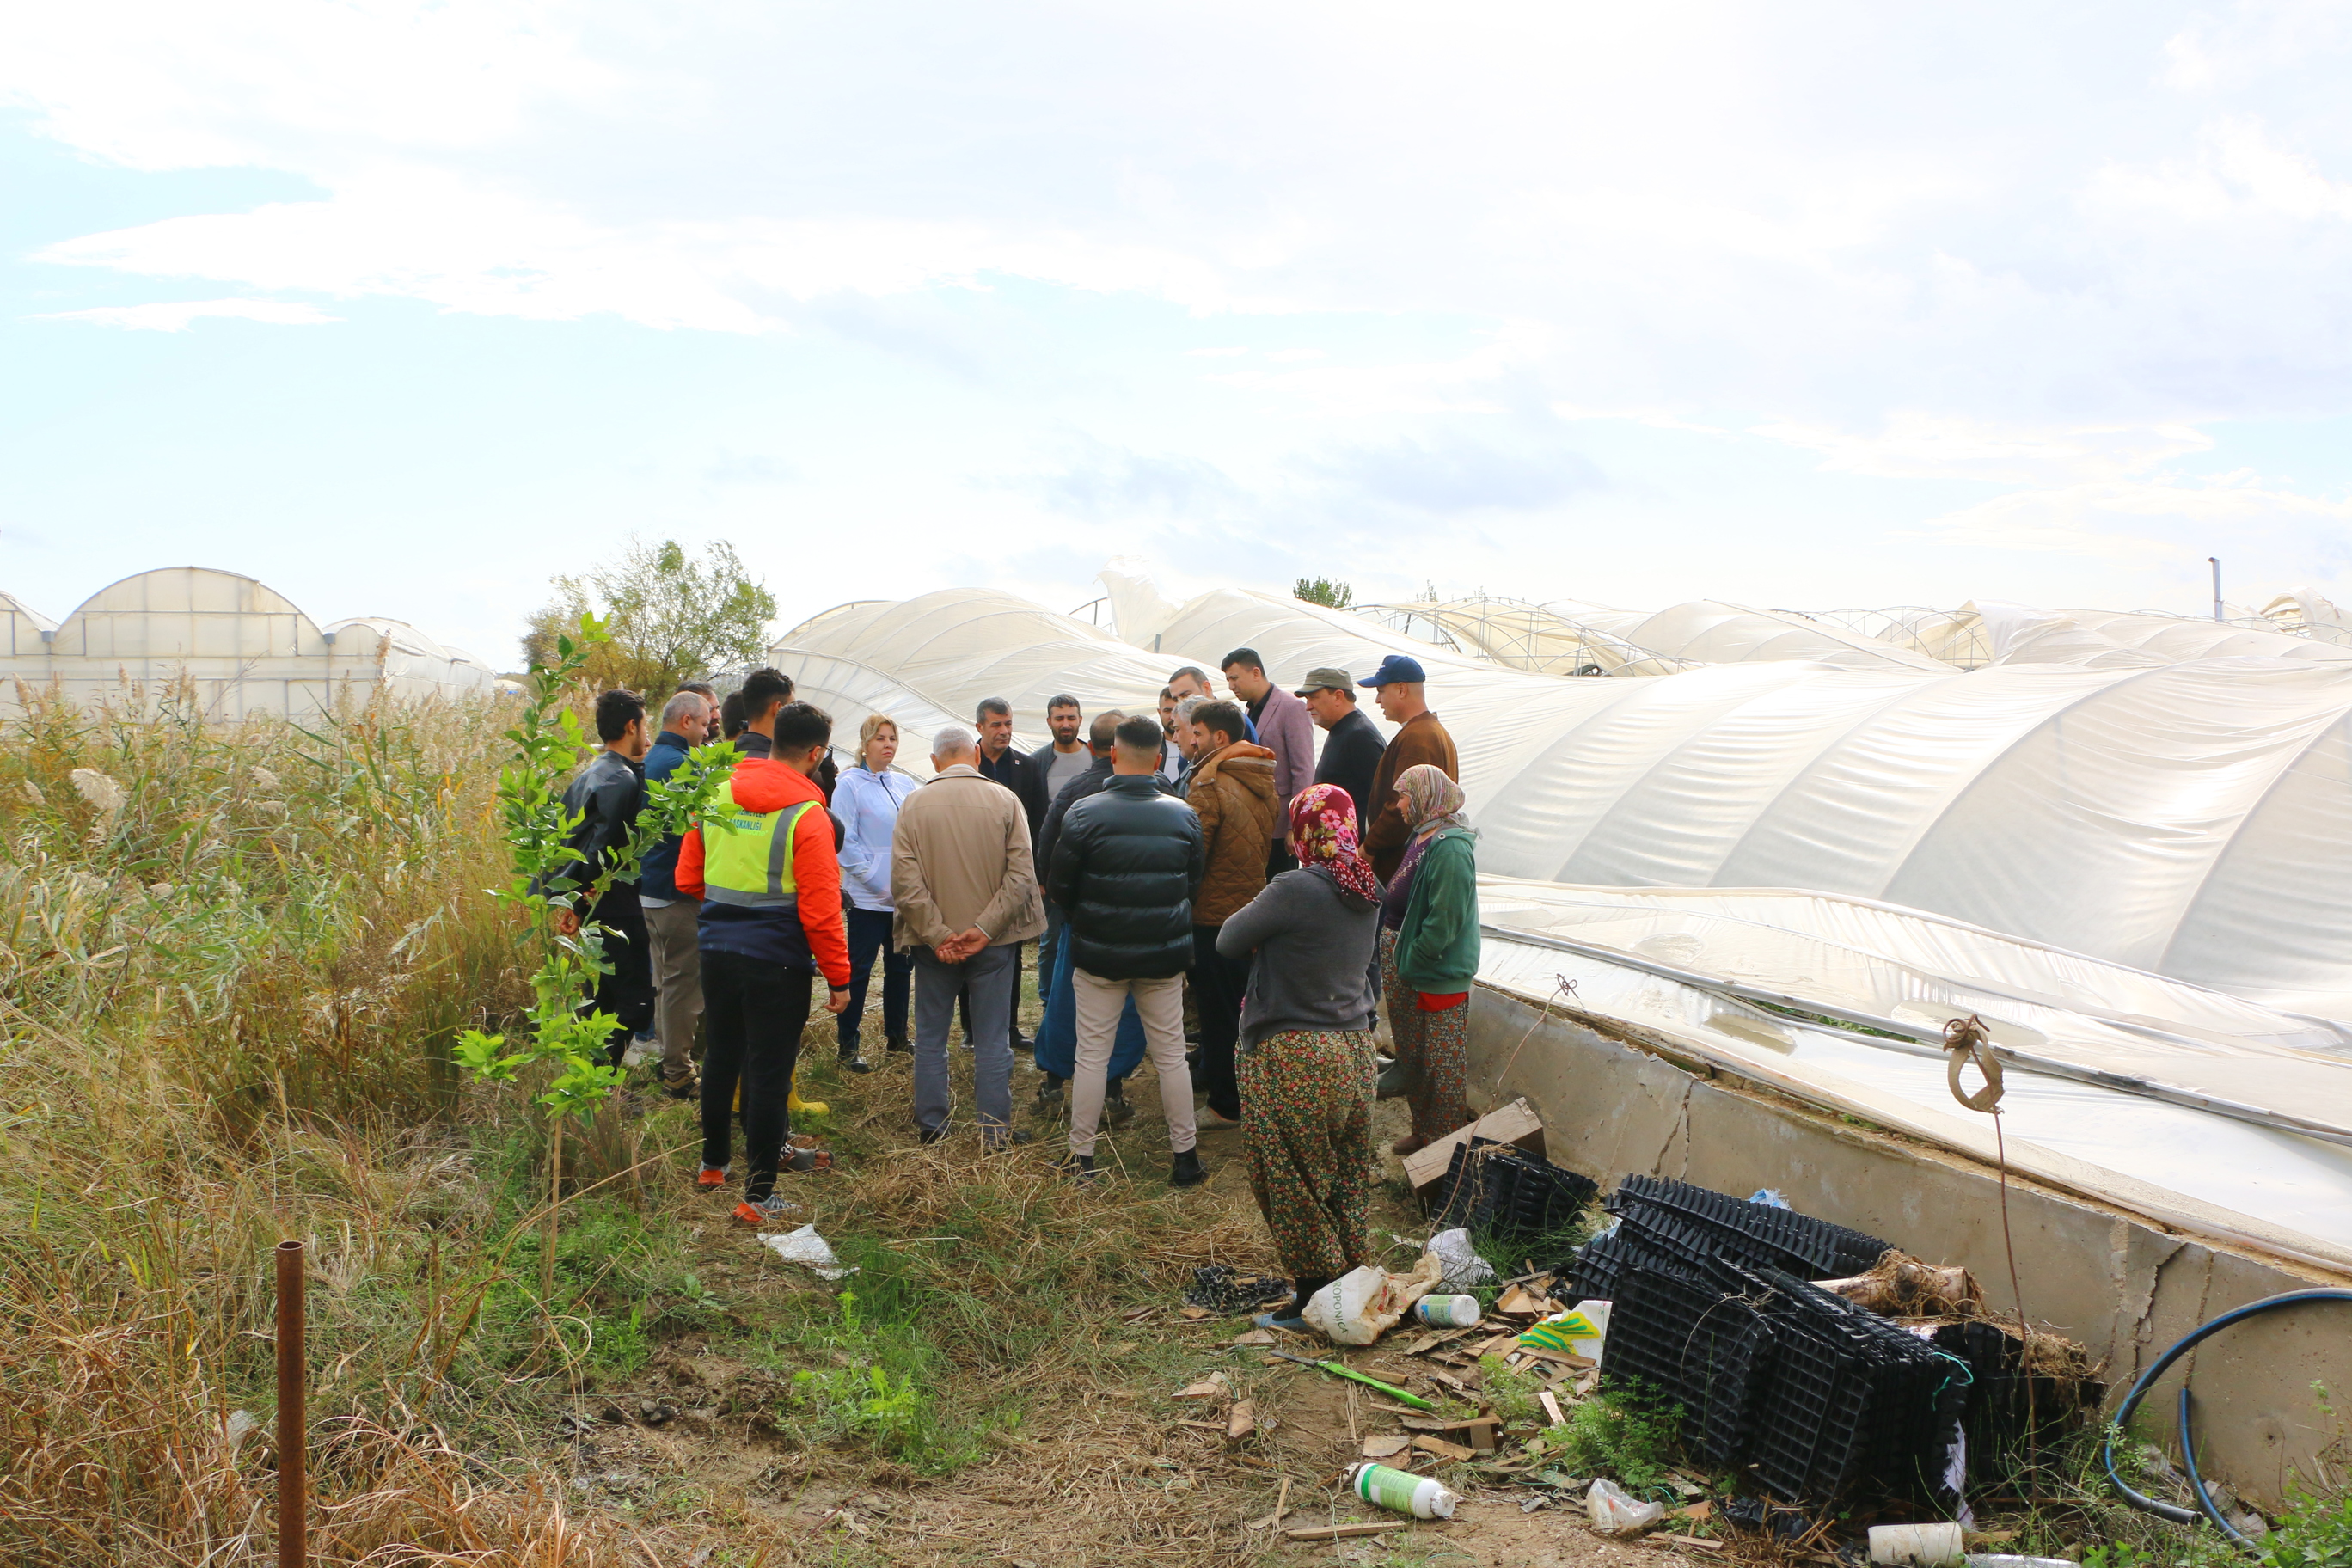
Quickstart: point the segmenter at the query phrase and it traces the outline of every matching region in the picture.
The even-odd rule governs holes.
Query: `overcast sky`
[[[1654,607],[1698,595],[1803,608],[2019,601],[2202,612],[2212,553],[2234,604],[2305,583],[2352,599],[2352,4],[1412,5],[232,3],[11,5],[0,37],[0,586],[55,617],[129,571],[194,563],[257,574],[319,617],[394,615],[509,668],[518,624],[547,583],[642,537],[732,541],[778,595],[784,626],[836,601],[991,584],[1068,609],[1110,555],[1152,561],[1169,589],[1334,574],[1369,598],[1473,591]]]

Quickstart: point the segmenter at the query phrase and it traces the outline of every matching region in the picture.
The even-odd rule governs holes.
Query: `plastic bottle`
[[[1420,1519],[1451,1519],[1460,1498],[1435,1479],[1366,1461],[1351,1471],[1349,1480],[1353,1490],[1361,1499],[1381,1507]]]
[[[1483,1312],[1475,1296],[1461,1294],[1440,1294],[1423,1297],[1415,1305],[1414,1312],[1419,1322],[1436,1327],[1468,1327],[1478,1323]]]

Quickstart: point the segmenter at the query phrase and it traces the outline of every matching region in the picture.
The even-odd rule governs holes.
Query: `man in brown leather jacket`
[[[1384,883],[1394,875],[1412,834],[1395,797],[1396,780],[1408,768],[1423,763],[1434,765],[1459,782],[1459,763],[1454,742],[1425,701],[1425,672],[1417,660],[1400,653],[1388,656],[1374,675],[1358,683],[1372,689],[1384,718],[1400,727],[1391,738],[1373,778],[1371,800],[1358,803],[1360,820],[1369,824],[1361,847],[1375,873]]]

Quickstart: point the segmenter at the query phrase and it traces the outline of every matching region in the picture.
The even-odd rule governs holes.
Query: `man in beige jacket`
[[[994,1151],[1031,1138],[1011,1129],[1011,1022],[1020,943],[1041,935],[1046,921],[1033,865],[1028,823],[1020,798],[979,773],[976,733],[958,724],[940,731],[931,744],[934,778],[910,795],[898,814],[892,842],[891,870],[895,947],[912,951],[914,976],[915,1119],[925,1143],[948,1135],[951,1102],[947,1037],[960,994],[968,994],[977,1110],[984,1146]]]

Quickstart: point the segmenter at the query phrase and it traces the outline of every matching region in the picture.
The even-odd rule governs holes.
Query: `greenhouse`
[[[148,709],[184,700],[207,720],[233,721],[264,713],[305,719],[377,690],[406,698],[469,696],[495,689],[498,678],[485,664],[397,620],[351,618],[324,629],[291,602],[252,577],[204,568],[182,567],[142,572],[101,589],[58,623],[51,624],[13,598],[0,594],[0,702],[18,707],[23,691],[54,690],[76,703],[128,702]]]
[[[1761,987],[1800,1009],[1840,1009],[1904,1031],[1970,1009],[2040,1067],[2021,1075],[2012,1154],[2057,1184],[2286,1257],[2352,1264],[2352,649],[2283,629],[1995,605],[1885,620],[1893,639],[1831,621],[1704,601],[1646,616],[1474,600],[1340,610],[1232,587],[1171,605],[1137,576],[1108,573],[1108,629],[990,589],[844,605],[787,632],[771,658],[846,731],[871,710],[904,718],[913,742],[990,696],[1011,702],[1021,743],[1039,745],[1049,697],[1149,713],[1172,669],[1250,646],[1286,685],[1325,664],[1369,674],[1389,652],[1411,652],[1429,671],[1428,699],[1457,742],[1486,886],[1487,984],[1539,1001],[1563,973],[1580,976],[1580,1006],[1685,1041],[1761,1081],[1979,1156],[1987,1135],[1946,1100],[1940,1063],[1835,1032],[1806,1033],[1710,986]],[[2185,1136],[2211,1156],[2174,1170]],[[924,744],[907,744],[899,765],[925,773]],[[1979,648],[1974,668],[1928,651]]]

